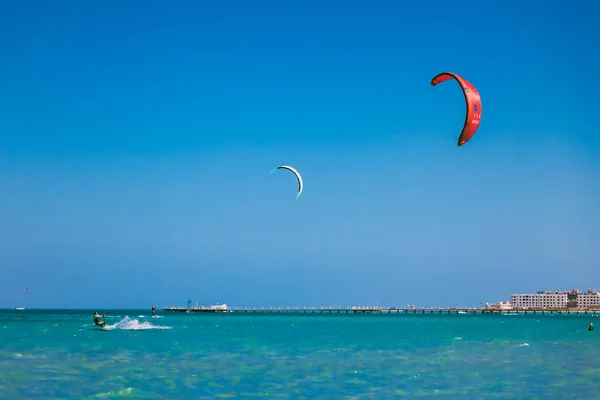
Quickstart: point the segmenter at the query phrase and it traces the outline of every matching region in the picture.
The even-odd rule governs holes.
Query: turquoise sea
[[[108,310],[107,324],[113,329],[103,331],[93,326],[92,311],[54,310],[0,311],[0,399],[77,399],[100,398],[163,399],[275,398],[290,399],[600,399],[600,330],[587,332],[588,323],[600,320],[593,316],[369,315],[256,315],[159,313],[164,318],[151,318],[148,310]]]

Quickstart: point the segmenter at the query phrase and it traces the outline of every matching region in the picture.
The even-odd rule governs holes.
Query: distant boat
[[[18,310],[21,311],[26,309],[22,307],[19,307],[15,308],[15,310]]]

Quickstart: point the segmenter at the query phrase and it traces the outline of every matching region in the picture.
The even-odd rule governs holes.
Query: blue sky
[[[271,1],[181,2],[2,2],[0,11],[0,307],[148,307],[152,304],[185,304],[188,297],[201,304],[225,303],[241,306],[381,304],[434,306],[469,305],[508,299],[509,293],[543,289],[600,287],[600,213],[600,138],[598,134],[600,39],[596,28],[600,2],[539,1],[496,3],[465,1],[449,7],[446,2]],[[476,136],[462,148],[455,145],[464,119],[464,99],[454,80],[431,88],[430,79],[441,71],[457,72],[476,86],[482,97],[482,122]],[[305,190],[297,202],[295,177],[287,171],[269,174],[279,164],[294,165],[304,177]]]

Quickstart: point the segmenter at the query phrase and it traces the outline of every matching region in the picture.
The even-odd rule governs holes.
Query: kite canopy
[[[271,170],[271,173],[274,173],[276,170],[281,169],[286,169],[292,172],[296,176],[298,183],[298,192],[296,198],[297,200],[298,198],[302,192],[303,188],[303,181],[301,176],[298,171],[294,168],[290,166],[285,165],[281,165]]]
[[[458,146],[461,146],[468,142],[475,134],[480,124],[481,114],[481,101],[479,93],[473,85],[463,78],[456,74],[449,72],[444,72],[437,75],[432,79],[431,84],[433,86],[450,79],[455,79],[460,85],[463,91],[466,103],[466,115],[464,125],[458,140]]]

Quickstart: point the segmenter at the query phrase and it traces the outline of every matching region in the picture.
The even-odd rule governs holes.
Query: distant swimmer
[[[589,325],[588,331],[593,331],[594,329],[593,323],[590,322]]]
[[[94,315],[94,324],[103,328],[104,328],[106,324],[105,321],[102,321],[101,318],[105,318],[107,314],[101,315],[97,312],[95,312]]]
[[[157,315],[155,311],[157,307],[153,305],[152,308],[152,313],[153,317],[156,317]]]

